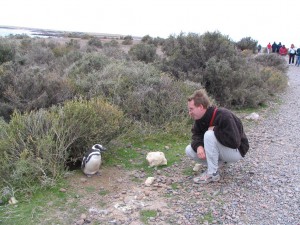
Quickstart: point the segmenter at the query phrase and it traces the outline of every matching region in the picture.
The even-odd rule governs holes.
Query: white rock
[[[145,185],[148,186],[149,186],[154,182],[155,178],[153,177],[148,177],[145,182]]]
[[[247,118],[245,119],[252,120],[258,120],[259,119],[259,115],[256,113],[254,112],[252,113],[244,118]]]
[[[19,202],[14,198],[16,197],[11,197],[9,200],[9,204],[17,204]]]
[[[201,164],[195,164],[194,169],[193,167],[193,171],[198,172],[200,170],[201,166]]]
[[[148,162],[150,167],[158,166],[163,165],[167,165],[167,161],[163,152],[149,152],[147,155],[146,159]]]

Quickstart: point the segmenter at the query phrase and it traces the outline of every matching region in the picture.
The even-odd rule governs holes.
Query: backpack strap
[[[216,115],[217,109],[218,108],[215,108],[211,119],[209,125],[209,127],[213,126],[213,123]]]

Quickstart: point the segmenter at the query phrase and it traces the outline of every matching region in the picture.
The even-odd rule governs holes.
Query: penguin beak
[[[100,151],[100,152],[105,151],[108,149],[102,146],[101,150]]]

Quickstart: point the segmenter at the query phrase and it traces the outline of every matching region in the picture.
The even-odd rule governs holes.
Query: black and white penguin
[[[92,148],[87,151],[83,158],[82,162],[81,167],[84,173],[85,174],[89,177],[93,175],[94,174],[99,173],[99,169],[101,164],[101,152],[106,151],[106,148],[99,144],[96,144],[92,146]]]

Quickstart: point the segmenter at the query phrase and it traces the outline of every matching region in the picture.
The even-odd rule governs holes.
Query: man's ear
[[[198,107],[202,110],[204,109],[203,105],[201,103]]]

